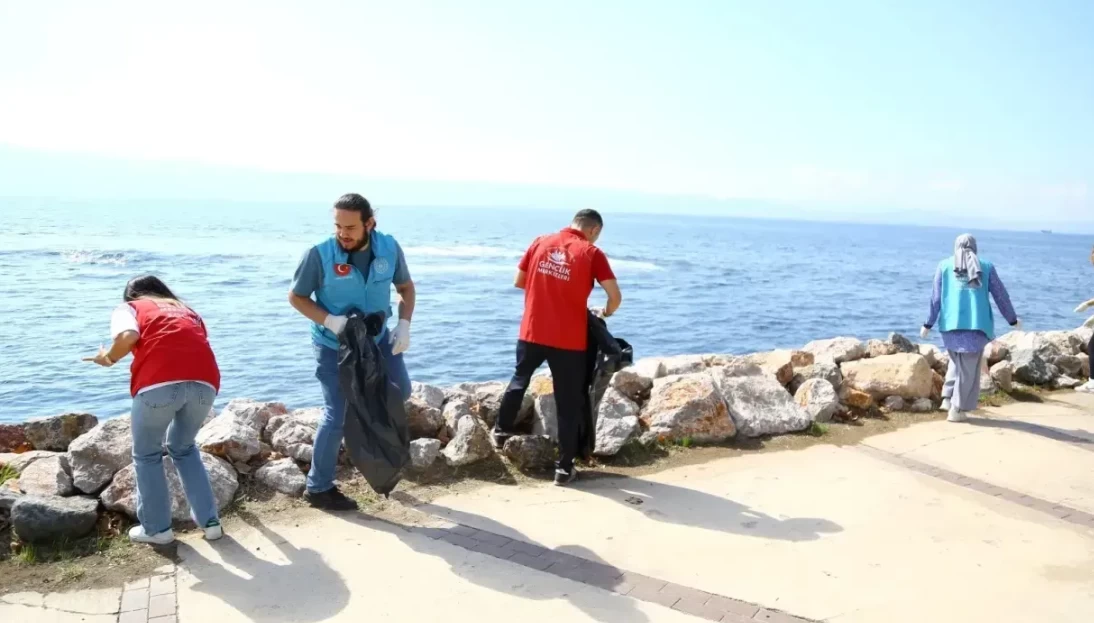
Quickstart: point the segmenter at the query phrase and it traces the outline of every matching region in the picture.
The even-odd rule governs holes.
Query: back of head
[[[172,292],[164,282],[154,275],[144,275],[135,278],[129,281],[125,289],[123,300],[128,303],[136,300],[151,298],[178,301],[178,297]]]
[[[599,236],[603,228],[603,220],[601,215],[595,210],[589,209],[585,209],[578,212],[573,219],[571,227],[584,233],[590,242],[595,242]]]

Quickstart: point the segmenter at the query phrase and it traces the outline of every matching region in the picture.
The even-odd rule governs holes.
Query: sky
[[[746,200],[816,211],[852,210],[880,218],[899,211],[1031,222],[1094,223],[1094,2],[1083,0],[994,0],[572,1],[232,1],[175,3],[0,0],[0,195],[105,194],[240,196],[265,197],[282,192],[260,182],[282,173],[294,180],[365,180],[378,184],[388,203],[466,201],[531,203],[562,188],[622,198],[673,196],[715,206]]]

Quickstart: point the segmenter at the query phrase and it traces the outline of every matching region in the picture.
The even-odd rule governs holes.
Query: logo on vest
[[[545,260],[541,260],[537,267],[538,273],[565,281],[570,281],[570,269],[568,265],[569,259],[564,250],[556,248],[549,251]]]
[[[335,274],[340,277],[346,277],[350,275],[352,271],[352,267],[348,264],[334,264],[334,270]]]
[[[390,267],[387,259],[379,257],[374,260],[373,265],[372,264],[374,273],[379,274],[387,273]]]

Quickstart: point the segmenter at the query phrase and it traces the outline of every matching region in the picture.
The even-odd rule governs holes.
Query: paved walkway
[[[688,622],[693,621],[829,621],[833,622],[1094,621],[1094,397],[1059,393],[1044,404],[1024,403],[987,411],[967,424],[924,423],[849,447],[818,445],[802,451],[751,455],[669,470],[641,479],[588,475],[575,488],[490,486],[421,507],[437,520],[429,527],[410,529],[361,516],[337,517],[316,513],[295,524],[264,524],[255,517],[219,544],[190,539],[180,547],[181,564],[146,581],[116,590],[45,596],[30,594],[0,596],[0,621],[111,623],[178,620],[182,622],[483,621],[518,618],[524,621]]]

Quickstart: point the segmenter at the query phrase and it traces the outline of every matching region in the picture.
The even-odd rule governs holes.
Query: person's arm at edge
[[[939,317],[941,308],[941,297],[942,275],[941,269],[937,269],[933,284],[932,294],[930,303],[928,320],[922,326],[929,330],[933,328]]]
[[[318,257],[318,251],[313,247],[306,252],[296,270],[288,297],[289,304],[301,314],[316,324],[323,326],[329,314],[324,310],[311,298],[313,293],[319,288],[321,277],[321,268]]]
[[[411,321],[413,316],[416,304],[416,287],[410,275],[402,248],[396,242],[397,252],[397,268],[394,277],[394,287],[400,298],[398,309],[398,316],[400,320]]]
[[[1011,327],[1018,325],[1018,317],[1014,309],[1008,292],[1002,280],[999,276],[994,266],[988,277],[989,290],[1000,312]]]
[[[594,276],[605,292],[607,296],[607,303],[604,309],[604,317],[610,317],[620,308],[622,301],[622,296],[620,287],[606,255],[601,250],[597,249],[593,264]]]

